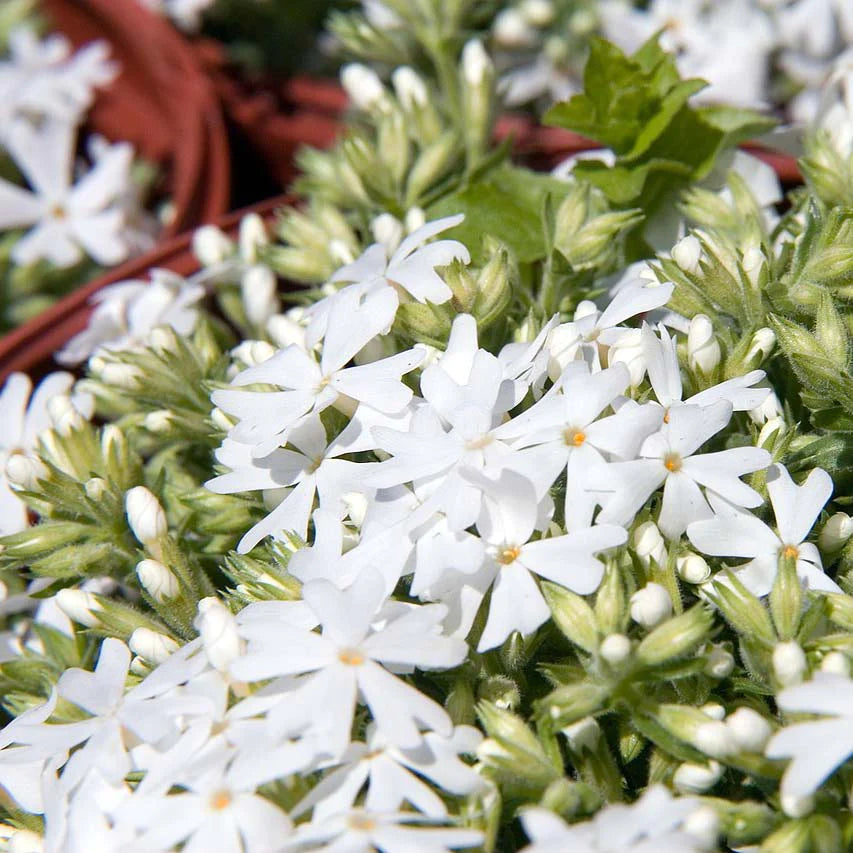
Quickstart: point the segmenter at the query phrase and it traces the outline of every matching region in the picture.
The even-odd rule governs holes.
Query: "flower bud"
[[[180,648],[178,643],[170,637],[148,628],[140,627],[133,632],[128,641],[128,646],[135,654],[154,665],[158,665],[167,659]]]
[[[198,614],[193,624],[199,632],[207,656],[212,666],[221,671],[225,670],[241,653],[241,643],[237,630],[236,620],[228,608],[214,596],[200,600],[198,606]]]
[[[505,48],[511,48],[528,47],[536,40],[535,32],[528,23],[523,15],[516,9],[512,7],[507,7],[497,14],[493,23],[493,35],[497,44]]]
[[[584,598],[560,585],[545,581],[542,585],[542,591],[550,609],[555,623],[568,639],[589,653],[593,653],[598,645],[598,629],[594,612]]]
[[[129,526],[136,537],[143,545],[149,545],[157,543],[159,539],[167,533],[168,527],[165,513],[157,498],[150,490],[143,486],[131,488],[125,495],[125,506]]]
[[[750,369],[760,366],[773,350],[776,343],[776,335],[773,330],[767,327],[763,327],[755,332],[750,343],[750,345],[745,357],[745,368]]]
[[[717,761],[711,760],[706,765],[691,763],[683,763],[677,768],[673,777],[673,783],[676,788],[683,793],[692,794],[700,794],[709,790],[719,781],[723,774],[723,768]]]
[[[771,442],[777,437],[782,435],[787,427],[782,417],[771,417],[763,425],[760,431],[756,442],[756,446],[763,448],[769,447]]]
[[[269,244],[270,240],[262,218],[256,213],[249,213],[241,219],[238,238],[240,256],[248,263],[253,264],[257,262],[259,249]]]
[[[629,638],[623,634],[615,633],[606,637],[599,646],[599,654],[606,662],[612,665],[617,665],[626,659],[631,653],[631,642]]]
[[[47,401],[47,411],[54,429],[61,436],[66,437],[85,424],[85,419],[74,406],[69,396],[65,394],[56,394]]]
[[[277,347],[284,348],[292,344],[304,350],[306,346],[305,339],[305,327],[296,321],[290,316],[290,312],[283,314],[275,314],[268,319],[266,325],[266,332]]]
[[[194,232],[192,238],[192,251],[203,267],[213,266],[222,262],[233,254],[235,250],[234,244],[216,225],[204,225]]]
[[[146,559],[139,562],[136,567],[136,573],[140,583],[147,593],[160,604],[166,599],[176,598],[180,592],[180,587],[177,579],[169,569],[161,563],[152,559]]]
[[[523,0],[519,8],[519,10],[525,21],[535,27],[542,28],[549,26],[554,21],[555,15],[555,10],[552,0]]]
[[[158,354],[165,354],[174,353],[177,349],[177,337],[174,329],[168,326],[156,326],[150,333],[148,337],[148,344]]]
[[[651,631],[639,644],[636,651],[638,659],[649,665],[657,665],[690,652],[706,639],[713,626],[713,619],[703,605],[698,604],[683,613],[665,620]]]
[[[154,433],[166,433],[171,430],[174,420],[174,414],[169,410],[157,410],[146,414],[144,421],[144,426],[147,431]]]
[[[763,754],[764,749],[772,734],[772,729],[768,721],[759,713],[748,707],[741,707],[727,717],[725,722],[741,751]]]
[[[705,582],[710,576],[711,571],[707,561],[700,555],[692,552],[676,558],[676,567],[679,577],[686,582],[692,584],[700,584]]]
[[[757,286],[762,268],[765,262],[765,257],[761,249],[756,246],[750,246],[743,252],[742,265],[744,270],[753,286]]]
[[[845,653],[838,651],[832,651],[825,655],[820,664],[820,670],[823,672],[828,672],[849,677],[850,673],[850,661]]]
[[[84,485],[84,490],[87,496],[91,499],[97,501],[101,500],[109,488],[107,481],[99,477],[93,477],[86,481]]]
[[[705,314],[698,314],[691,320],[688,332],[687,345],[688,361],[691,368],[708,375],[719,365],[721,358],[721,350],[720,345],[714,334],[710,319]]]
[[[696,727],[692,741],[695,746],[704,753],[715,758],[723,758],[738,752],[738,744],[733,734],[724,722],[714,720]]]
[[[784,686],[789,686],[800,683],[808,670],[808,665],[805,654],[801,646],[795,641],[776,643],[772,656],[773,669],[777,680]]]
[[[652,560],[659,566],[665,565],[667,561],[667,551],[665,542],[656,524],[652,521],[648,521],[639,525],[633,533],[633,544],[634,550],[644,567],[648,568]]]
[[[400,66],[393,72],[391,78],[394,89],[401,106],[408,112],[413,112],[419,108],[425,107],[429,102],[429,94],[423,79],[414,69],[408,66]]]
[[[576,752],[586,751],[593,751],[597,747],[601,733],[600,727],[594,717],[586,717],[563,728],[562,732],[567,739],[572,750]]]
[[[821,550],[828,553],[838,551],[853,535],[853,519],[847,513],[839,512],[829,518],[819,534],[818,544]]]
[[[26,490],[34,490],[39,480],[46,480],[50,475],[48,469],[37,457],[30,456],[16,451],[10,455],[6,462],[5,471],[6,477],[11,486]]]
[[[426,223],[426,216],[424,211],[421,207],[413,206],[408,209],[405,216],[404,222],[407,233],[411,234]]]
[[[378,75],[370,68],[360,63],[351,63],[344,66],[341,71],[341,83],[353,105],[357,108],[369,112],[375,109],[384,110],[388,104],[388,97],[385,89]]]
[[[62,612],[72,620],[88,627],[95,627],[99,625],[99,620],[94,614],[104,609],[93,594],[80,589],[67,588],[59,591],[55,597],[56,604]]]
[[[383,213],[373,219],[370,225],[372,235],[374,240],[383,246],[389,255],[394,252],[399,245],[403,237],[403,225],[396,217],[389,213]]]
[[[760,405],[748,411],[750,419],[755,423],[760,425],[773,418],[782,417],[784,414],[781,404],[775,392],[771,389]],[[766,387],[761,383],[756,387]]]
[[[631,596],[630,603],[630,612],[633,620],[644,627],[652,628],[668,618],[672,612],[672,602],[669,594],[664,587],[656,583],[651,582]]]
[[[701,706],[700,710],[707,716],[715,720],[721,721],[725,719],[726,713],[724,706],[716,702],[708,702]]]
[[[728,677],[733,671],[735,662],[732,654],[725,649],[719,646],[713,646],[707,655],[704,670],[705,674],[710,677],[720,679]]]
[[[672,258],[681,270],[685,272],[694,274],[699,272],[700,268],[700,260],[702,252],[702,247],[700,241],[694,235],[688,235],[677,242],[671,251]]]
[[[100,380],[108,385],[127,390],[133,390],[137,389],[144,375],[139,368],[131,364],[112,362],[105,363],[99,375]]]
[[[268,319],[279,311],[280,305],[277,293],[278,286],[276,276],[268,266],[257,264],[245,271],[241,279],[241,291],[243,306],[250,323],[256,326],[262,326]]]
[[[210,418],[214,425],[224,432],[230,431],[233,427],[234,423],[227,414],[217,407],[211,411]]]
[[[780,797],[780,802],[783,812],[789,817],[796,819],[804,817],[813,811],[815,804],[815,800],[813,795],[798,796],[783,793]]]

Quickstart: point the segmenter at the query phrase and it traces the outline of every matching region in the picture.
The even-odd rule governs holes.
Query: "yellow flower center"
[[[792,545],[784,545],[781,550],[781,556],[784,558],[797,559],[799,556],[799,551],[797,547]]]
[[[497,556],[497,562],[503,565],[509,565],[517,559],[521,553],[521,548],[517,546],[508,546],[500,551]]]
[[[53,218],[59,220],[64,220],[67,216],[67,212],[64,206],[60,203],[56,203],[50,207],[49,215]]]
[[[354,814],[349,817],[348,822],[351,828],[357,831],[368,832],[373,831],[376,827],[376,821],[366,815],[360,814]]]
[[[466,446],[468,450],[476,450],[484,448],[493,442],[493,436],[487,433],[479,437],[468,442]]]
[[[663,419],[663,423],[668,424],[670,423],[670,413],[669,409],[667,409],[664,414]]]
[[[227,808],[231,803],[233,798],[231,794],[227,789],[214,792],[210,798],[210,807],[216,811],[221,811]]]
[[[665,455],[664,462],[664,467],[670,472],[677,472],[681,470],[682,466],[682,460],[679,454],[673,453]]]
[[[564,431],[564,440],[566,445],[569,446],[579,447],[586,441],[586,436],[584,432],[573,428],[570,428]]]
[[[344,648],[338,652],[338,659],[346,665],[353,666],[359,666],[363,664],[365,660],[364,656],[358,649]]]

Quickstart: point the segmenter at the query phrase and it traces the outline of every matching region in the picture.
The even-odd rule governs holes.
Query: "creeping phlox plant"
[[[15,374],[3,389],[2,702],[9,719],[0,733],[0,786],[10,851],[537,851],[843,851],[851,844],[853,591],[851,443],[850,314],[853,226],[844,200],[853,154],[850,101],[838,96],[810,137],[802,167],[808,183],[782,201],[776,177],[731,146],[766,120],[747,112],[711,113],[689,101],[700,84],[679,79],[673,59],[652,41],[631,58],[600,43],[582,95],[554,109],[555,120],[593,132],[610,151],[547,176],[527,171],[490,143],[497,96],[495,67],[481,43],[433,42],[430,71],[396,70],[391,89],[371,75],[344,139],[330,151],[304,153],[303,206],[282,211],[271,226],[246,216],[235,239],[212,227],[195,234],[201,271],[187,280],[162,271],[101,293],[89,326],[60,353],[66,364],[88,361],[83,379],[52,373],[37,387]]]
[[[110,143],[94,134],[85,139],[85,158],[77,155],[81,127],[99,89],[109,85],[120,71],[108,58],[109,48],[104,42],[94,42],[73,53],[69,41],[61,33],[40,37],[31,2],[9,2],[0,13],[0,241],[0,278],[3,292],[0,301],[0,330],[7,330],[41,312],[58,297],[91,278],[100,267],[117,264],[152,245],[157,225],[141,203],[154,176],[151,167],[134,161],[133,147],[125,142]]]

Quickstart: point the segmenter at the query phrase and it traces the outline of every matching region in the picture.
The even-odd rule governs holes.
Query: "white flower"
[[[34,29],[26,25],[13,29],[8,38],[9,59],[0,62],[0,136],[6,136],[14,120],[51,119],[75,125],[91,105],[95,88],[107,85],[115,78],[119,68],[108,61],[109,47],[104,41],[92,42],[71,55],[71,43],[61,34],[53,34],[40,41]]]
[[[212,403],[241,420],[230,432],[230,438],[241,443],[255,445],[255,455],[264,456],[284,442],[292,430],[308,418],[345,399],[364,403],[381,412],[392,414],[402,411],[412,398],[412,392],[401,381],[402,375],[412,370],[423,360],[424,352],[416,348],[367,364],[351,367],[346,366],[358,352],[384,328],[383,310],[375,304],[387,301],[382,292],[375,292],[362,301],[356,291],[340,292],[329,312],[328,325],[319,362],[313,356],[297,346],[291,345],[265,361],[238,374],[231,384],[241,386],[267,382],[283,390],[269,392],[222,389],[212,393]]]
[[[791,758],[781,783],[781,795],[791,798],[803,798],[815,792],[825,779],[853,753],[853,681],[842,675],[818,672],[811,681],[784,689],[776,698],[779,708],[786,713],[822,715],[824,719],[794,722],[776,733],[768,743],[765,753],[770,758]]]
[[[700,485],[741,506],[757,507],[762,501],[760,495],[738,479],[743,475],[766,467],[771,461],[770,453],[758,448],[736,448],[705,454],[695,454],[702,444],[726,426],[731,417],[732,407],[725,399],[704,407],[684,404],[669,410],[668,418],[659,431],[644,441],[637,460],[614,463],[591,470],[586,486],[594,490],[603,507],[597,521],[627,525],[658,487],[664,485],[663,500],[657,523],[664,535],[672,539],[678,538],[692,522],[714,516]]]
[[[768,471],[767,486],[776,521],[776,531],[751,514],[734,508],[721,501],[713,501],[716,518],[693,522],[689,526],[686,534],[697,550],[713,556],[748,557],[751,561],[734,569],[739,580],[754,594],[760,596],[768,594],[772,588],[781,556],[795,559],[798,576],[810,589],[839,592],[839,587],[823,571],[820,555],[815,545],[805,541],[822,509],[832,494],[833,484],[828,474],[821,469],[814,469],[800,488],[795,484],[784,467],[776,463]]]
[[[100,350],[117,351],[137,349],[145,345],[154,330],[159,326],[170,326],[178,335],[187,336],[192,332],[197,319],[198,310],[195,306],[203,297],[205,292],[202,286],[166,270],[151,269],[149,282],[135,280],[120,282],[104,288],[92,297],[95,307],[86,329],[73,337],[57,355],[57,360],[64,364],[78,364]]]
[[[523,849],[525,853],[562,853],[576,850],[591,853],[659,853],[664,850],[668,853],[695,853],[709,849],[707,837],[698,838],[690,833],[686,823],[688,818],[700,808],[700,803],[690,797],[674,797],[660,784],[649,788],[638,801],[631,805],[615,804],[606,806],[592,820],[569,825],[552,812],[538,807],[522,811],[521,820],[525,830],[532,843]]]
[[[10,487],[6,471],[21,474],[20,460],[27,460],[28,469],[35,464],[36,468],[27,473],[37,475],[41,470],[34,454],[39,434],[52,425],[48,408],[51,399],[70,392],[75,379],[70,373],[56,372],[44,377],[30,397],[32,386],[30,378],[21,373],[14,373],[9,376],[0,394],[0,534],[6,535],[25,529],[28,525],[27,508]],[[78,416],[91,417],[94,400],[87,394],[74,394],[71,403]]]
[[[12,259],[19,264],[28,264],[43,258],[60,267],[69,267],[83,259],[85,253],[101,265],[114,265],[129,257],[130,248],[123,234],[126,218],[122,204],[132,183],[130,171],[133,159],[133,149],[128,143],[117,143],[101,154],[90,171],[72,186],[73,156],[76,132],[72,126],[62,122],[46,121],[37,130],[21,122],[10,131],[7,145],[9,152],[32,186],[31,190],[24,189],[4,179],[0,179],[0,229],[33,227],[13,246]]]
[[[352,743],[341,758],[340,764],[329,772],[293,810],[294,817],[312,808],[313,822],[350,810],[363,786],[368,785],[364,806],[368,811],[382,813],[395,812],[406,802],[431,818],[445,818],[448,812],[444,801],[420,776],[424,777],[443,790],[458,796],[467,795],[483,787],[485,783],[476,771],[459,759],[460,754],[474,754],[484,736],[472,726],[457,726],[449,738],[431,732],[425,733],[423,744],[415,749],[402,749],[391,744],[377,732],[375,725],[368,728],[367,743]]]
[[[364,572],[346,592],[324,580],[313,581],[303,585],[304,600],[323,628],[320,634],[275,618],[244,619],[240,631],[247,644],[246,653],[231,664],[231,675],[248,682],[290,675],[309,675],[296,690],[285,694],[283,712],[309,718],[313,735],[324,751],[339,756],[348,744],[358,694],[369,709],[378,730],[393,744],[405,749],[416,747],[423,742],[422,726],[448,738],[452,732],[452,724],[444,709],[410,685],[391,674],[386,667],[441,669],[454,667],[463,661],[468,650],[464,642],[441,636],[440,625],[446,611],[442,605],[413,606],[397,617],[373,624],[386,599],[382,580],[376,572]],[[248,605],[243,614],[247,618],[258,605]],[[281,654],[281,648],[288,648],[287,656]]]
[[[477,830],[431,825],[416,825],[423,818],[410,812],[390,813],[373,813],[359,808],[348,812],[334,815],[318,823],[313,822],[299,826],[294,835],[294,840],[303,850],[339,850],[348,853],[371,853],[380,849],[384,853],[445,853],[449,850],[472,847],[482,844],[483,834]]]

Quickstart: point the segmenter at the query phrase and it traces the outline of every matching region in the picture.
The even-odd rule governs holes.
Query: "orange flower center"
[[[664,458],[664,467],[671,472],[678,472],[682,467],[682,460],[679,454],[671,453]]]
[[[500,551],[496,559],[501,565],[508,565],[515,561],[521,553],[521,548],[517,546],[508,546]]]
[[[781,550],[781,556],[784,558],[797,559],[799,555],[799,551],[797,547],[792,545],[785,545]]]
[[[586,436],[584,432],[573,428],[569,428],[564,433],[564,440],[567,446],[579,447],[586,441]]]
[[[339,660],[343,663],[350,666],[359,666],[364,663],[365,659],[363,654],[357,649],[346,648],[339,651],[338,656]]]
[[[212,794],[209,801],[212,809],[216,811],[221,811],[227,808],[232,803],[232,794],[227,790],[221,790]]]

